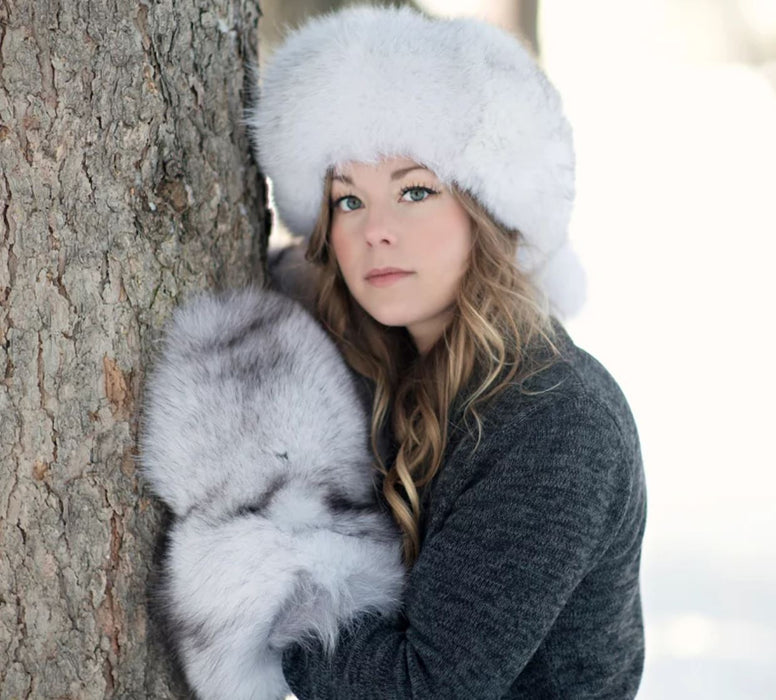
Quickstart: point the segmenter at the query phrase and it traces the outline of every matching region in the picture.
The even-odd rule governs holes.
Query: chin
[[[413,318],[397,314],[390,314],[378,315],[370,314],[374,319],[383,325],[389,327],[405,327],[412,323]]]
[[[390,327],[404,327],[416,320],[417,314],[409,314],[406,310],[390,308],[370,308],[362,305],[366,312],[374,319],[381,324]]]

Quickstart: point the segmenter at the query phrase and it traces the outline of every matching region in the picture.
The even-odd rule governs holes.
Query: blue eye
[[[402,189],[401,196],[402,201],[416,202],[420,202],[437,193],[436,191],[430,188],[421,186],[413,186]]]
[[[353,211],[362,207],[362,203],[359,198],[352,195],[348,195],[338,199],[333,203],[333,207],[339,209],[340,211],[347,212]]]

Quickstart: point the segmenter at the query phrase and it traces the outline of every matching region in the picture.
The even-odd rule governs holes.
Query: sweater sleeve
[[[594,567],[621,526],[635,477],[633,458],[607,408],[595,402],[563,397],[539,404],[532,413],[488,439],[486,448],[469,456],[468,441],[445,466],[444,487],[454,491],[441,523],[429,529],[408,581],[402,621],[366,615],[342,635],[330,657],[318,646],[293,646],[284,654],[284,671],[290,686],[300,700],[313,699],[502,698],[527,664],[582,579]],[[614,596],[618,581],[611,581]]]

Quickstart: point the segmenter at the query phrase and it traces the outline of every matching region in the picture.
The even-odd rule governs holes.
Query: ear
[[[308,311],[315,313],[315,296],[317,268],[304,258],[307,246],[306,240],[283,247],[268,250],[268,268],[271,287],[302,304]]]

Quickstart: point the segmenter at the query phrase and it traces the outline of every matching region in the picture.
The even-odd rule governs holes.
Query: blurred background
[[[599,358],[616,377],[628,397],[640,429],[649,491],[649,511],[643,558],[643,592],[647,642],[646,668],[638,700],[690,699],[776,699],[776,431],[776,367],[773,357],[776,281],[773,269],[776,233],[776,0],[478,0],[423,0],[415,4],[436,15],[477,15],[525,36],[561,93],[574,130],[578,161],[578,195],[570,234],[589,277],[586,307],[566,324],[577,343]],[[322,0],[290,3],[262,1],[262,48],[266,55],[283,31],[308,15],[349,3]]]

